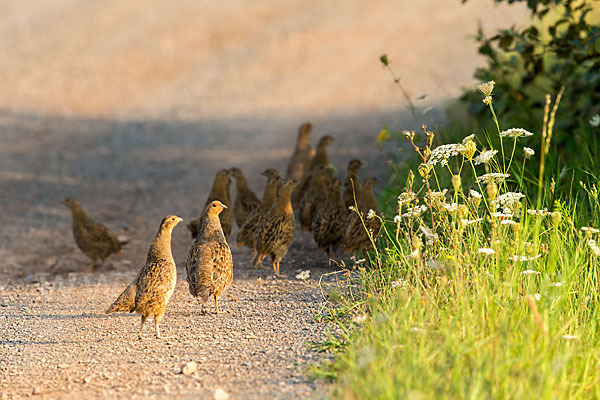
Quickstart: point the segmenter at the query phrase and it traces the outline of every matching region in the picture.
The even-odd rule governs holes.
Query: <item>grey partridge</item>
[[[374,177],[370,177],[364,181],[360,196],[358,203],[358,210],[360,217],[355,210],[350,213],[346,222],[344,238],[345,253],[353,253],[356,257],[357,251],[367,251],[372,248],[371,238],[375,241],[381,227],[381,220],[376,216],[380,216],[379,211],[373,190],[375,185],[380,181]],[[369,218],[369,211],[374,210],[375,215]],[[370,235],[366,234],[368,230]]]
[[[253,191],[251,190],[243,173],[239,168],[235,167],[230,169],[236,182],[236,195],[233,210],[236,223],[238,227],[241,227],[245,221],[248,214],[256,209],[260,207],[261,202]]]
[[[280,261],[284,258],[294,238],[295,223],[291,200],[291,194],[298,181],[293,178],[288,178],[279,191],[275,202],[265,215],[257,239],[256,253],[253,263],[256,267],[267,256],[271,257],[274,272],[277,276],[280,275],[279,268]]]
[[[204,313],[204,306],[210,297],[214,296],[216,313],[220,314],[218,299],[231,284],[233,277],[233,263],[231,251],[221,227],[219,215],[226,207],[221,201],[213,201],[206,206],[202,220],[203,224],[199,233],[190,249],[186,265],[187,281],[190,294],[198,299],[201,304],[201,312]]]
[[[331,259],[331,254],[333,251],[334,259],[337,259],[337,251],[343,242],[344,236],[344,229],[347,217],[347,211],[340,191],[341,181],[336,178],[332,182],[331,186],[328,190],[328,196],[327,200],[322,202],[318,205],[316,215],[313,221],[312,226],[313,237],[317,245],[318,250],[326,253],[327,257],[327,264]]]
[[[361,192],[361,185],[359,180],[358,173],[359,169],[363,166],[363,161],[356,159],[352,159],[349,163],[347,168],[346,175],[343,186],[343,197],[344,203],[347,209],[351,206],[356,206],[359,196]]]
[[[310,182],[308,190],[301,200],[299,211],[299,215],[300,227],[302,231],[310,231],[315,214],[316,216],[317,207],[327,201],[329,188],[331,184],[332,177],[334,169],[331,165],[324,166],[322,165],[317,167],[313,172],[313,176]]]
[[[145,264],[132,282],[105,312],[108,314],[116,312],[135,312],[142,315],[139,336],[141,340],[144,324],[148,318],[154,317],[156,338],[161,338],[159,324],[164,315],[166,308],[175,288],[177,277],[177,272],[171,249],[171,238],[173,229],[182,219],[174,215],[169,215],[162,220],[157,234],[150,246]]]
[[[91,261],[91,268],[94,268],[97,260],[101,260],[101,267],[107,258],[112,254],[119,254],[121,247],[116,235],[101,223],[96,222],[87,216],[79,202],[71,197],[67,197],[63,203],[71,210],[72,220],[72,231],[77,245],[80,249]]]
[[[231,234],[233,223],[233,216],[231,210],[231,200],[230,191],[231,171],[227,169],[223,169],[217,172],[211,191],[205,203],[205,207],[211,202],[215,200],[221,201],[227,207],[219,216],[221,224],[225,237],[228,238]],[[186,225],[193,239],[197,236],[201,226],[201,217],[192,220]]]
[[[261,174],[269,178],[268,179],[264,192],[261,207],[257,208],[248,215],[245,222],[237,233],[237,242],[238,246],[245,246],[251,248],[256,252],[256,240],[265,214],[275,202],[277,194],[282,185],[282,180],[276,170],[268,169]]]
[[[287,178],[291,177],[300,180],[306,172],[310,164],[315,152],[310,143],[310,134],[312,130],[312,124],[308,122],[299,125],[296,147],[288,165],[286,176]]]

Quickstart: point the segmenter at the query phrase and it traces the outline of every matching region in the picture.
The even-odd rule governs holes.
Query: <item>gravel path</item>
[[[322,384],[309,381],[306,375],[306,367],[317,362],[322,356],[308,348],[312,342],[324,339],[323,325],[314,321],[321,299],[314,277],[303,283],[292,277],[274,280],[267,271],[237,267],[233,286],[228,292],[236,297],[237,301],[224,297],[222,307],[229,312],[223,315],[199,315],[199,305],[189,296],[184,276],[180,274],[177,287],[161,326],[165,339],[156,341],[151,323],[146,325],[144,341],[136,340],[140,316],[127,314],[104,315],[103,311],[134,276],[134,272],[76,273],[49,278],[40,284],[10,285],[2,289],[0,324],[1,393],[8,398],[34,395],[50,398],[137,398],[146,397],[210,398],[219,387],[235,398],[253,399],[276,398],[322,398],[325,392]],[[189,375],[181,374],[182,366],[191,361],[198,363],[197,371]],[[236,252],[238,266],[250,256],[246,252]],[[116,268],[129,264],[122,261],[110,263]],[[313,277],[324,270],[312,269]]]

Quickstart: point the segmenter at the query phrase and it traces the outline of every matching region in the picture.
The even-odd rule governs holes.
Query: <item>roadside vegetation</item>
[[[487,79],[463,99],[479,104],[468,122],[448,124],[443,139],[455,138],[454,143],[442,143],[435,132],[424,126],[420,131],[382,132],[379,139],[403,138],[416,155],[406,167],[392,166],[390,184],[382,197],[385,217],[379,237],[373,236],[374,249],[347,269],[347,291],[330,293],[329,308],[323,313],[332,323],[331,339],[319,347],[335,354],[332,361],[316,370],[315,375],[332,379],[334,398],[457,398],[600,398],[599,260],[600,210],[596,156],[600,117],[593,113],[600,105],[594,94],[572,92],[578,86],[571,80],[548,86],[539,99],[523,91],[524,102],[506,100],[513,95],[503,74],[498,75],[497,64],[492,64],[485,70]],[[528,1],[535,18],[567,18],[567,22],[545,23],[550,36],[582,27],[591,35],[598,32],[597,22],[585,18],[595,12],[590,2]],[[509,48],[503,33],[486,44],[500,43],[504,53],[495,53],[498,60],[521,48]],[[597,37],[570,45],[586,47],[598,60]],[[581,62],[577,70],[587,80],[594,67]],[[561,63],[560,55],[543,54],[543,62]],[[585,136],[591,141],[585,149],[576,146]],[[465,134],[464,126],[480,126]],[[374,212],[361,218],[379,218]],[[380,59],[390,69],[386,56]]]

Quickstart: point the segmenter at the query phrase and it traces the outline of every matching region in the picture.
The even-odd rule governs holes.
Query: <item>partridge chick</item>
[[[102,224],[94,221],[86,215],[81,205],[71,197],[67,197],[63,203],[70,209],[72,216],[72,231],[77,245],[85,255],[89,257],[91,261],[91,269],[93,269],[98,259],[101,259],[101,267],[107,258],[112,254],[117,254],[121,251],[121,246],[115,234]]]
[[[231,172],[236,182],[236,198],[234,204],[234,214],[236,223],[240,228],[245,221],[248,214],[254,210],[260,207],[261,202],[255,194],[249,187],[242,171],[238,168],[231,168]]]
[[[279,191],[277,199],[273,205],[265,215],[257,239],[257,253],[253,262],[254,266],[258,266],[268,254],[271,258],[274,272],[279,277],[279,266],[280,262],[286,254],[294,238],[295,223],[291,200],[291,194],[298,181],[293,178],[288,178]]]
[[[301,124],[298,130],[298,136],[295,150],[289,163],[286,174],[287,178],[291,177],[299,180],[303,177],[309,166],[315,152],[310,143],[310,134],[312,130],[312,125],[308,122]]]
[[[344,229],[347,217],[347,211],[340,191],[341,181],[336,178],[332,182],[327,200],[323,202],[318,206],[316,216],[312,224],[312,230],[314,239],[317,245],[318,250],[326,252],[328,265],[329,264],[332,251],[334,255],[334,259],[337,259],[337,251],[343,241],[344,235]]]
[[[358,177],[358,173],[359,169],[363,166],[363,161],[356,159],[354,159],[349,162],[343,187],[343,198],[347,211],[350,206],[355,206],[357,203],[359,195],[361,192],[361,185]]]
[[[202,220],[203,224],[199,233],[190,249],[186,264],[187,280],[190,294],[198,299],[201,304],[201,312],[205,314],[204,307],[210,296],[214,296],[216,313],[220,315],[218,300],[222,293],[230,286],[233,276],[233,266],[232,255],[222,230],[219,215],[226,207],[221,201],[213,201],[206,206]]]
[[[374,186],[378,183],[378,178],[372,177],[366,179],[363,185],[358,203],[358,211],[362,214],[363,221],[354,210],[349,214],[346,223],[344,238],[345,253],[352,253],[356,256],[357,251],[367,251],[372,248],[372,243],[364,227],[369,231],[375,240],[378,233],[381,227],[381,220],[375,216],[369,219],[368,214],[370,210],[374,211],[376,215],[379,215],[379,211],[373,191]]]
[[[331,165],[325,166],[317,166],[313,173],[313,177],[310,182],[310,187],[302,199],[299,208],[299,215],[300,227],[302,231],[310,231],[318,206],[326,202],[328,197],[328,190],[330,186],[334,169]]]
[[[269,178],[268,179],[264,192],[261,206],[253,211],[247,216],[246,220],[238,232],[237,237],[237,242],[238,246],[246,246],[252,249],[256,252],[256,241],[262,222],[263,218],[266,213],[274,203],[278,192],[282,185],[282,180],[276,170],[268,169],[261,174]]]
[[[108,314],[116,312],[135,312],[141,315],[141,324],[138,339],[142,339],[143,326],[149,317],[154,317],[156,338],[161,338],[159,324],[164,315],[166,306],[172,295],[175,288],[177,277],[176,267],[171,250],[171,237],[173,229],[182,219],[174,215],[169,215],[162,220],[159,230],[149,249],[146,262],[134,280],[105,312]]]
[[[330,145],[334,140],[330,135],[325,135],[320,140],[317,146],[315,154],[309,166],[300,183],[294,191],[293,196],[293,200],[294,204],[299,204],[302,198],[310,187],[310,182],[313,176],[313,172],[320,166],[324,166],[330,164],[328,150]]]
[[[218,200],[228,207],[219,216],[222,228],[226,238],[228,238],[231,233],[233,222],[233,217],[230,209],[231,205],[230,184],[231,170],[223,169],[217,172],[211,191],[205,203],[205,208],[211,201]],[[200,230],[202,217],[191,220],[186,226],[191,233],[192,239],[195,239]]]

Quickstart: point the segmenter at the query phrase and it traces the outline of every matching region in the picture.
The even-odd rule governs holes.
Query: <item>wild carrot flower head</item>
[[[535,155],[535,151],[532,149],[528,147],[523,147],[525,158],[529,158]]]
[[[515,138],[522,137],[526,137],[533,136],[533,133],[521,128],[511,128],[500,132],[500,136],[503,137]]]
[[[474,165],[485,164],[486,164],[496,155],[498,151],[496,150],[483,150],[473,161]]]
[[[479,176],[477,179],[478,182],[483,183],[492,183],[490,182],[498,183],[503,181],[510,176],[509,174],[499,173],[489,173]]]
[[[477,85],[477,90],[479,90],[483,95],[487,96],[491,96],[493,89],[494,89],[495,81],[491,81],[485,82]]]
[[[589,240],[588,238],[587,244],[591,251],[594,256],[599,257],[600,255],[600,248],[597,243],[596,240],[590,238]]]
[[[495,250],[490,248],[479,248],[478,250],[478,254],[487,255],[493,255],[495,254]]]
[[[481,199],[482,197],[482,195],[478,192],[472,189],[469,192],[471,196],[472,197],[477,199]]]
[[[520,200],[525,196],[521,193],[512,192],[508,192],[499,196],[490,203],[496,206],[501,207],[503,212],[507,214],[517,214],[521,206]]]
[[[431,165],[435,165],[439,163],[443,166],[447,165],[447,161],[450,157],[458,155],[465,148],[460,144],[445,144],[437,147],[433,149],[427,162],[427,164]]]

